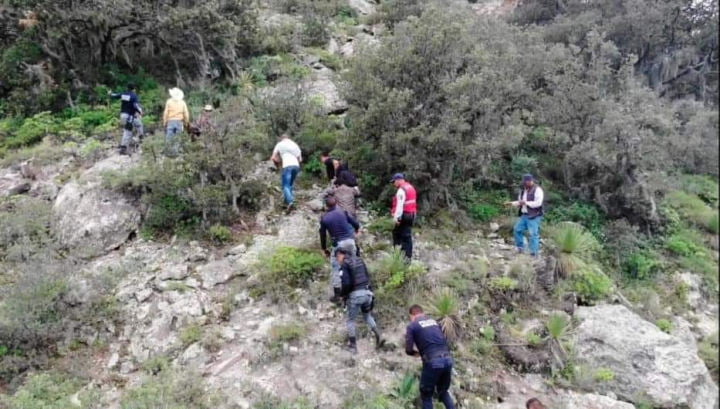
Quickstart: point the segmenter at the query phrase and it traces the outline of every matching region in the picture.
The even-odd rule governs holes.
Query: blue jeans
[[[515,225],[514,232],[516,246],[519,250],[523,250],[525,247],[525,232],[528,231],[530,236],[529,241],[530,253],[533,255],[537,255],[539,250],[540,240],[540,226],[542,219],[542,215],[531,219],[526,215],[522,215]]]
[[[422,402],[422,409],[433,409],[433,395],[437,392],[438,399],[443,403],[446,409],[456,409],[449,391],[451,380],[453,362],[452,358],[442,358],[434,359],[428,362],[423,363],[423,367],[420,382],[420,394]]]
[[[371,329],[376,329],[376,323],[374,318],[370,312],[362,312],[363,307],[367,310],[370,308],[372,302],[373,294],[368,290],[359,290],[351,293],[348,299],[347,306],[347,314],[348,312],[347,322],[348,336],[352,338],[356,337],[356,320],[360,313],[362,313],[365,321]]]
[[[179,147],[178,136],[183,130],[183,122],[180,120],[168,120],[166,128],[166,145],[167,153],[171,155],[177,155],[179,152]]]
[[[283,167],[281,180],[282,182],[282,187],[285,201],[287,205],[294,203],[294,199],[293,188],[294,182],[300,170],[299,166],[289,166],[284,168]]]

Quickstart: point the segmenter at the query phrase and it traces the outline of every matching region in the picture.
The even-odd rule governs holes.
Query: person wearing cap
[[[547,409],[545,405],[537,398],[530,398],[526,403],[526,409]]]
[[[529,242],[530,254],[535,257],[539,254],[540,236],[540,226],[543,216],[543,207],[544,193],[542,188],[536,184],[533,175],[527,174],[522,177],[523,186],[519,193],[517,201],[507,202],[506,204],[519,208],[519,219],[515,225],[514,232],[516,246],[519,253],[524,253],[525,249],[525,233],[528,232],[530,236]]]
[[[321,218],[319,231],[321,248],[325,256],[330,257],[332,270],[331,275],[331,283],[333,294],[330,300],[335,303],[340,301],[342,285],[340,275],[340,265],[337,259],[336,254],[338,249],[342,248],[346,250],[351,254],[357,254],[357,249],[355,238],[360,228],[359,223],[344,210],[337,205],[336,197],[330,196],[325,199],[327,211]],[[333,249],[329,250],[327,244],[327,234],[330,234]]]
[[[163,117],[163,125],[166,130],[166,148],[168,153],[172,156],[176,156],[179,150],[177,138],[179,134],[183,132],[184,126],[188,126],[190,120],[189,111],[184,99],[184,92],[178,88],[171,88],[169,91],[170,97],[166,102]]]
[[[336,259],[340,267],[339,275],[341,280],[341,290],[340,295],[346,303],[347,313],[348,348],[352,353],[357,353],[356,330],[356,320],[361,311],[365,320],[375,337],[376,348],[382,348],[384,341],[371,312],[374,307],[374,296],[371,285],[371,279],[365,262],[349,250],[339,246],[336,251]]]
[[[410,323],[406,328],[405,341],[405,351],[407,355],[420,357],[423,363],[419,388],[423,409],[432,409],[434,395],[443,403],[446,409],[456,409],[449,391],[451,384],[453,367],[454,363],[446,337],[437,321],[425,314],[423,308],[416,304],[409,307]]]
[[[393,199],[391,212],[395,225],[393,232],[393,246],[400,246],[408,262],[412,259],[413,244],[412,239],[412,230],[417,214],[417,195],[416,190],[410,183],[406,181],[404,173],[397,173],[391,178],[391,182],[398,189]]]
[[[136,94],[137,86],[132,83],[128,83],[126,91],[119,93],[107,92],[111,99],[121,99],[121,108],[120,119],[123,130],[122,138],[119,149],[120,155],[128,155],[127,148],[132,139],[133,127],[138,131],[138,135],[141,140],[144,136],[144,132],[142,118],[143,111],[140,102],[139,96]]]
[[[211,132],[215,129],[215,125],[212,119],[212,114],[214,110],[213,106],[208,104],[204,106],[203,110],[199,118],[191,129],[198,135],[205,133]]]

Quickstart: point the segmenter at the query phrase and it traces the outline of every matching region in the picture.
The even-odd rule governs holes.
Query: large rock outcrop
[[[579,363],[590,368],[608,368],[614,372],[614,379],[606,383],[607,388],[623,400],[636,401],[643,399],[649,401],[654,407],[663,408],[716,409],[718,401],[718,388],[711,379],[707,369],[695,350],[683,340],[663,332],[622,305],[602,305],[593,307],[580,307],[575,315],[581,322],[575,332],[575,347]]]
[[[88,170],[79,179],[70,181],[60,190],[53,207],[53,229],[63,245],[84,257],[96,257],[121,246],[138,228],[141,218],[140,211],[129,199],[120,193],[102,187],[102,173],[106,171],[125,169],[132,165],[131,159],[127,157],[112,156],[98,163]]]

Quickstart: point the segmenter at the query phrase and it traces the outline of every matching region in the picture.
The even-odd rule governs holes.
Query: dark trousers
[[[407,213],[403,213],[399,224],[394,227],[393,232],[393,246],[400,246],[409,262],[412,258],[413,247],[412,238],[412,229],[415,219],[415,214]]]
[[[451,378],[453,362],[451,357],[435,359],[424,363],[421,375],[420,384],[420,394],[422,402],[422,409],[433,409],[433,395],[437,392],[438,400],[443,403],[446,409],[456,409],[448,390],[451,384]]]

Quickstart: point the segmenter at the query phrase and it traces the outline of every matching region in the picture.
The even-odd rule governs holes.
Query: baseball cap
[[[390,181],[390,182],[394,182],[394,181],[402,179],[405,179],[405,175],[402,173],[398,173],[394,174]]]
[[[532,181],[534,180],[534,176],[533,175],[528,173],[528,174],[523,175],[522,180],[524,182],[528,181]]]

